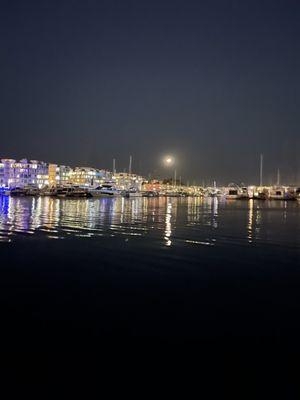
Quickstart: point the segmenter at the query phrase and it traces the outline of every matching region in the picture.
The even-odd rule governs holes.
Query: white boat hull
[[[90,193],[93,198],[102,198],[104,197],[109,198],[107,197],[112,198],[119,196],[118,194],[104,193]]]
[[[142,193],[131,193],[127,194],[127,197],[131,197],[129,198],[136,197],[142,197]]]

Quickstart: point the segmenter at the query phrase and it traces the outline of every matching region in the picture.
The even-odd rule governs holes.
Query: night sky
[[[264,153],[265,183],[275,181],[278,167],[286,183],[300,182],[299,136],[300,112],[300,0],[256,0],[216,1],[143,0],[27,1],[3,0],[0,16],[1,75],[0,157],[20,158],[25,157],[74,166],[85,165],[111,169],[113,156],[117,161],[117,170],[128,168],[129,155],[133,155],[133,170],[144,175],[157,174],[161,177],[171,175],[162,165],[161,158],[168,153],[176,157],[178,174],[186,181],[209,182],[215,179],[221,183],[237,182],[256,183],[259,179],[259,154]]]

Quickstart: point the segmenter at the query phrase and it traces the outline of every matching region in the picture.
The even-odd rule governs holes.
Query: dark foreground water
[[[299,350],[300,344],[300,202],[233,201],[163,198],[64,200],[49,198],[10,198],[0,196],[0,252],[1,256],[0,279],[1,331],[7,346],[22,348],[49,348],[61,345],[81,348],[97,343],[124,343],[137,341],[175,343],[194,343],[243,346],[270,345],[280,349]]]

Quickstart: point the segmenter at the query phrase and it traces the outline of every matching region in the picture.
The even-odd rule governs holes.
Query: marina
[[[300,111],[300,1],[281,0],[245,1],[148,0],[30,1],[15,0],[1,2],[0,235],[0,297],[4,379],[10,389],[33,387],[40,397],[61,382],[71,388],[83,385],[90,392],[90,383],[106,383],[106,376],[120,387],[124,379],[131,389],[138,389],[140,396],[163,381],[168,388],[182,386],[190,392],[191,381],[203,397],[220,399],[235,396],[241,399],[271,398],[273,393],[284,400],[299,399],[300,297]],[[142,374],[148,385],[139,381]]]
[[[200,185],[184,183],[181,178],[177,179],[177,171],[175,167],[173,178],[169,179],[147,178],[132,172],[132,156],[129,157],[129,165],[128,172],[117,172],[114,158],[112,171],[88,167],[77,167],[73,168],[41,161],[24,159],[17,161],[13,159],[1,159],[0,166],[0,195],[19,196],[49,196],[65,198],[84,198],[119,197],[133,198],[144,197],[212,197],[224,198],[229,201],[238,200],[275,200],[288,201],[300,199],[300,186],[295,185],[280,185],[280,174],[278,169],[276,185],[263,185],[263,158],[261,154],[259,168],[259,185],[246,185],[242,183],[230,183],[226,185],[220,185],[214,180],[211,185]],[[174,167],[175,161],[173,157],[167,156],[163,161],[167,169]]]
[[[236,200],[271,200],[292,201],[300,199],[300,188],[283,186],[259,187],[252,186],[246,187],[240,187],[231,183],[228,187],[194,187],[178,186],[174,187],[161,185],[159,190],[148,190],[142,186],[140,190],[135,188],[126,190],[119,189],[112,183],[108,183],[95,187],[71,185],[52,187],[45,187],[41,189],[37,187],[17,187],[0,191],[0,195],[17,197],[30,196],[47,196],[65,198],[87,198],[92,197],[96,198],[107,197],[118,197],[118,196],[130,198],[143,197],[201,197],[205,198],[214,197],[223,198],[229,201]]]

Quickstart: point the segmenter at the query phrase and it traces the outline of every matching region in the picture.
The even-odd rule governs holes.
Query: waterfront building
[[[1,159],[0,166],[0,188],[5,188],[7,185],[5,178],[5,175],[4,164]]]
[[[49,186],[49,164],[44,162],[31,160],[30,162],[31,164],[36,166],[35,170],[36,174],[36,179],[33,183],[34,186],[36,186],[41,189],[42,188],[46,186]]]
[[[1,162],[1,168],[0,166],[1,173],[0,180],[2,189],[3,188],[5,188],[10,187],[10,186],[14,179],[14,171],[13,166],[15,162],[15,160],[13,159],[2,159]]]
[[[49,186],[51,187],[55,187],[57,184],[59,180],[59,169],[57,165],[55,164],[49,164],[48,169],[48,178]]]
[[[68,166],[47,163],[35,160],[30,160],[24,159],[17,161],[13,159],[2,159],[0,163],[0,189],[18,187],[22,188],[29,185],[39,188],[43,188],[47,186],[54,187],[61,184],[62,186],[71,184],[88,187],[91,186],[98,186],[111,179],[111,173],[105,170],[86,167],[80,167],[72,168]]]
[[[72,178],[73,170],[71,167],[62,165],[57,168],[57,177],[56,179],[58,184],[63,186],[64,185],[71,184],[72,182]]]
[[[2,159],[0,169],[0,183],[1,187],[22,187],[30,185],[35,186],[41,188],[48,184],[48,164],[34,160],[23,159],[17,162],[16,160],[10,159]]]
[[[116,186],[119,190],[128,190],[132,188],[137,190],[140,191],[142,190],[142,186],[144,179],[140,176],[135,174],[121,173],[114,173],[112,177],[112,180]]]
[[[35,160],[28,160],[24,158],[19,161],[12,159],[2,159],[0,163],[0,189],[30,186],[34,186],[38,188],[61,186],[70,185],[75,185],[87,187],[96,187],[107,182],[113,183],[119,190],[125,190],[134,189],[138,191],[142,191],[142,184],[144,180],[141,176],[135,174],[121,173],[113,173],[106,170],[87,167],[80,167],[72,168],[68,166],[53,164],[55,163],[47,163]]]
[[[142,185],[142,190],[144,191],[151,192],[155,192],[159,193],[161,191],[162,187],[161,182],[160,182],[157,180],[151,180],[149,181],[144,181]]]
[[[105,182],[109,177],[107,171],[93,168],[85,167],[76,167],[73,171],[71,175],[72,177],[71,179],[73,184],[81,186],[90,187],[95,187],[99,186]]]

